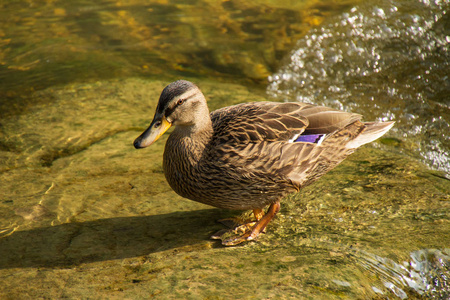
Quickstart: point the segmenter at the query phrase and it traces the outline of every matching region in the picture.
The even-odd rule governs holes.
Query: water
[[[367,270],[380,277],[384,287],[389,289],[399,298],[407,300],[408,296],[403,289],[409,288],[417,291],[419,295],[434,298],[444,298],[448,296],[449,283],[447,277],[449,256],[450,249],[446,249],[442,251],[434,249],[423,249],[411,252],[409,260],[405,261],[401,264],[397,263],[393,260],[368,253],[358,253],[355,255],[360,261],[362,267]],[[379,294],[383,294],[381,290],[372,286],[373,291]]]
[[[331,13],[344,8],[349,4],[330,4],[330,11],[308,14],[315,2],[271,5],[257,5],[232,1],[218,2],[191,1],[187,3],[175,1],[164,3],[137,0],[128,3],[117,1],[73,1],[30,2],[26,1],[2,1],[0,43],[2,50],[0,69],[0,93],[3,99],[13,98],[12,103],[32,92],[47,87],[75,82],[132,76],[144,76],[148,78],[176,78],[183,76],[203,78],[212,75],[223,80],[250,83],[256,82],[265,84],[267,76],[275,70],[278,62],[300,36]],[[8,107],[1,111],[12,109]]]
[[[374,1],[363,4],[348,2],[296,2],[281,4],[272,1],[176,2],[133,1],[46,1],[0,1],[0,161],[0,299],[39,298],[104,298],[279,299],[447,299],[450,293],[450,183],[448,177],[448,2]],[[170,81],[180,77],[198,82],[213,109],[242,102],[266,100],[268,94],[277,98],[320,103],[363,114],[366,120],[397,120],[396,127],[386,137],[359,150],[318,182],[283,200],[281,212],[258,241],[227,249],[208,237],[223,227],[214,221],[240,213],[216,209],[178,197],[165,182],[161,164],[165,137],[144,151],[136,151],[131,144],[152,118],[160,91]]]
[[[311,31],[300,40],[284,66],[269,78],[268,93],[275,97],[287,100],[320,103],[338,108],[361,112],[367,119],[396,120],[396,133],[399,138],[405,138],[414,143],[412,151],[419,155],[432,167],[450,174],[450,71],[449,49],[450,39],[448,9],[449,1],[372,1],[354,7],[349,11],[329,20],[326,24]]]

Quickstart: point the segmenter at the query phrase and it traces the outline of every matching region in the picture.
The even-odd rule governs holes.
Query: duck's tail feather
[[[379,138],[392,128],[395,122],[394,120],[389,122],[365,122],[364,124],[366,127],[363,132],[350,142],[346,144],[346,148],[355,149],[367,143],[369,143]]]

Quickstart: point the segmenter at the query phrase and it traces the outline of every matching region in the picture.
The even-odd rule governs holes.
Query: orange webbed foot
[[[257,238],[261,232],[265,232],[266,227],[280,209],[280,202],[272,203],[265,215],[262,209],[256,209],[252,211],[256,219],[256,222],[249,222],[239,225],[230,231],[225,229],[218,232],[211,236],[212,239],[218,239],[222,240],[222,244],[226,246],[234,246],[247,241],[253,240]],[[231,219],[234,221],[237,219]]]

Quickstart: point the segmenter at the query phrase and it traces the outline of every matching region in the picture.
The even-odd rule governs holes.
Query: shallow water
[[[266,83],[266,79],[277,67],[279,61],[301,36],[313,26],[320,23],[325,17],[347,8],[355,1],[329,2],[324,5],[314,1],[282,4],[272,1],[247,2],[243,1],[226,1],[222,2],[197,0],[187,2],[179,1],[145,1],[141,0],[123,1],[55,1],[17,1],[0,1],[1,15],[0,44],[2,51],[0,57],[0,95],[15,99],[34,90],[65,83],[131,76],[143,76],[155,78],[176,78],[186,76],[202,78],[210,76],[223,80]]]
[[[415,103],[396,101],[403,108],[398,112],[391,107],[388,97],[369,99],[368,91],[344,85],[349,98],[362,95],[360,103],[348,100],[337,89],[332,102],[330,90],[326,94],[318,77],[317,101],[364,114],[366,120],[395,117],[399,124],[394,131],[379,141],[363,147],[315,184],[283,200],[281,213],[258,240],[239,247],[225,248],[208,237],[223,227],[214,221],[240,213],[216,209],[178,197],[166,183],[161,165],[165,137],[148,149],[136,151],[131,143],[150,121],[160,92],[167,82],[180,76],[198,83],[209,100],[211,109],[248,101],[266,100],[264,78],[282,66],[272,77],[268,93],[284,99],[289,98],[291,83],[275,82],[276,76],[290,73],[292,53],[282,63],[278,60],[292,48],[295,54],[317,31],[330,29],[337,20],[352,19],[355,14],[369,17],[370,5],[303,3],[281,7],[270,2],[241,4],[229,0],[220,4],[195,1],[188,5],[179,3],[99,2],[95,5],[78,2],[31,2],[9,1],[2,4],[0,84],[1,101],[0,110],[0,295],[6,299],[29,298],[189,298],[374,299],[444,299],[449,296],[450,256],[450,182],[443,173],[419,162],[414,153],[428,153],[415,148],[433,139],[445,146],[445,132],[437,130],[426,134],[412,134],[405,116]],[[443,75],[423,88],[428,91],[437,84],[443,96],[436,95],[432,100],[442,104],[440,110],[425,109],[415,121],[449,116]],[[371,80],[375,93],[384,90],[390,81]],[[373,22],[355,24],[377,27],[376,22],[389,23],[389,18],[374,18]],[[418,19],[430,17],[429,11],[412,8]],[[443,6],[433,19],[443,23],[445,10]],[[304,100],[311,101],[311,90],[304,88]],[[354,74],[351,64],[346,66],[356,82],[361,74]],[[449,60],[445,57],[429,54],[430,59]],[[334,46],[344,51],[346,46],[333,41]],[[311,60],[326,69],[335,67]],[[373,2],[379,8],[389,3]],[[389,61],[383,60],[382,73]],[[319,27],[307,33],[314,24]]]
[[[164,179],[161,167],[161,158],[164,140],[143,151],[132,150],[131,143],[149,117],[142,114],[141,100],[149,96],[146,109],[151,113],[155,107],[158,94],[164,83],[138,79],[126,79],[79,86],[75,88],[50,89],[34,94],[38,97],[55,97],[53,104],[37,107],[20,116],[8,119],[3,126],[11,144],[17,145],[20,150],[1,153],[6,164],[1,176],[1,221],[0,260],[1,292],[8,298],[16,298],[23,293],[32,297],[83,298],[91,296],[137,298],[153,295],[158,297],[229,298],[273,297],[296,298],[345,298],[408,297],[414,299],[427,295],[438,299],[448,294],[450,224],[449,219],[449,200],[450,182],[440,173],[429,170],[421,164],[378,143],[379,149],[368,146],[359,150],[340,166],[313,185],[283,201],[282,211],[265,234],[257,241],[240,247],[225,248],[207,238],[222,227],[214,221],[236,214],[183,199],[172,192]],[[209,95],[211,106],[263,99],[242,86],[203,81],[202,90]]]

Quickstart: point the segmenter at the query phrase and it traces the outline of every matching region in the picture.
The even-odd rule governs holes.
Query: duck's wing
[[[259,102],[238,105],[218,110],[211,113],[214,133],[209,149],[209,162],[218,163],[215,167],[228,170],[232,176],[250,178],[257,180],[271,180],[288,182],[297,189],[314,181],[334,167],[361,145],[377,138],[386,132],[393,124],[381,123],[364,123],[360,121],[362,115],[335,110],[330,108],[301,103],[287,103]]]
[[[245,145],[249,143],[266,142],[287,141],[293,137],[302,133],[309,124],[309,120],[298,112],[304,107],[303,104],[287,103],[259,102],[255,103],[245,103],[223,108],[212,112],[211,117],[214,133],[214,146],[218,146],[222,144]]]
[[[248,103],[222,108],[211,113],[211,117],[213,126],[215,143],[219,144],[232,143],[245,145],[249,143],[264,142],[308,142],[313,140],[314,136],[326,136],[360,119],[362,115],[338,111],[331,108],[302,103],[254,102],[256,103]]]

